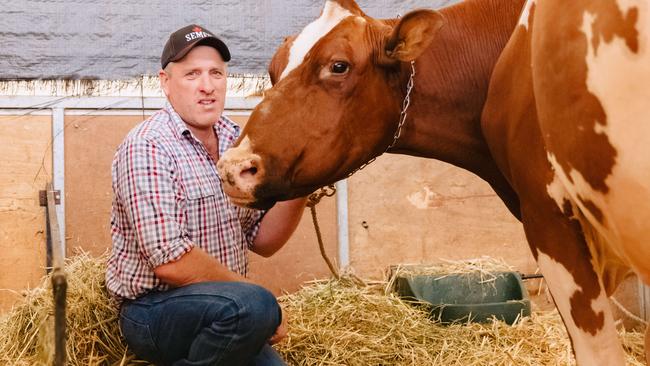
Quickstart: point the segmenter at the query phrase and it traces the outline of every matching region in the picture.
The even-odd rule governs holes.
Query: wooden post
[[[53,366],[64,366],[66,363],[66,351],[65,347],[66,337],[66,303],[67,281],[66,275],[64,269],[64,259],[65,255],[61,240],[59,224],[57,219],[55,191],[53,189],[52,183],[48,183],[45,190],[46,200],[46,217],[47,229],[48,257],[51,261],[51,279],[53,291],[54,303],[54,322],[55,352]]]

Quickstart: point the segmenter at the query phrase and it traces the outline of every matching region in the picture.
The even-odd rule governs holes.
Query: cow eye
[[[349,65],[347,62],[341,61],[337,61],[332,64],[330,68],[330,71],[335,74],[345,74],[349,69]]]

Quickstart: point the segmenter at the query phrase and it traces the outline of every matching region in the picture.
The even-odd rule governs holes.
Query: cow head
[[[330,184],[342,178],[371,158],[382,153],[392,141],[397,126],[408,73],[410,61],[416,59],[427,47],[442,23],[442,17],[433,10],[412,11],[396,21],[381,21],[366,16],[352,0],[327,0],[319,18],[307,26],[301,33],[287,38],[273,57],[269,70],[273,85],[253,112],[238,142],[221,157],[218,167],[225,191],[235,204],[266,209],[278,201],[306,195],[326,184]]]

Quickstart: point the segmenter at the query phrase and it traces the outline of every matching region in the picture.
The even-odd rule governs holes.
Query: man
[[[130,348],[140,357],[159,365],[284,365],[279,355],[269,346],[286,336],[286,320],[275,298],[270,292],[246,279],[248,250],[268,257],[283,246],[297,226],[305,205],[304,199],[280,203],[266,212],[232,206],[223,192],[215,165],[220,156],[238,137],[241,129],[222,114],[226,93],[227,63],[231,56],[226,44],[203,27],[191,24],[173,33],[165,45],[161,59],[160,83],[168,101],[165,107],[131,131],[116,152],[112,168],[113,188],[112,231],[113,245],[106,276],[107,288],[121,303],[120,326]]]

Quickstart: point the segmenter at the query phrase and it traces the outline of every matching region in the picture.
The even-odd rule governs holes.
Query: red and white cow
[[[319,187],[337,181],[389,147],[388,152],[440,159],[473,172],[490,184],[515,216],[522,221],[533,254],[541,268],[571,337],[578,365],[623,365],[624,353],[619,341],[607,298],[631,269],[650,285],[650,56],[650,0],[528,0],[470,0],[438,11],[416,10],[397,20],[379,20],[366,16],[353,0],[328,0],[319,18],[297,35],[288,38],[275,55],[269,69],[274,84],[253,113],[237,146],[226,152],[217,165],[227,193],[236,204],[265,208],[277,201],[308,194]],[[416,70],[407,118],[393,147],[413,62]]]

